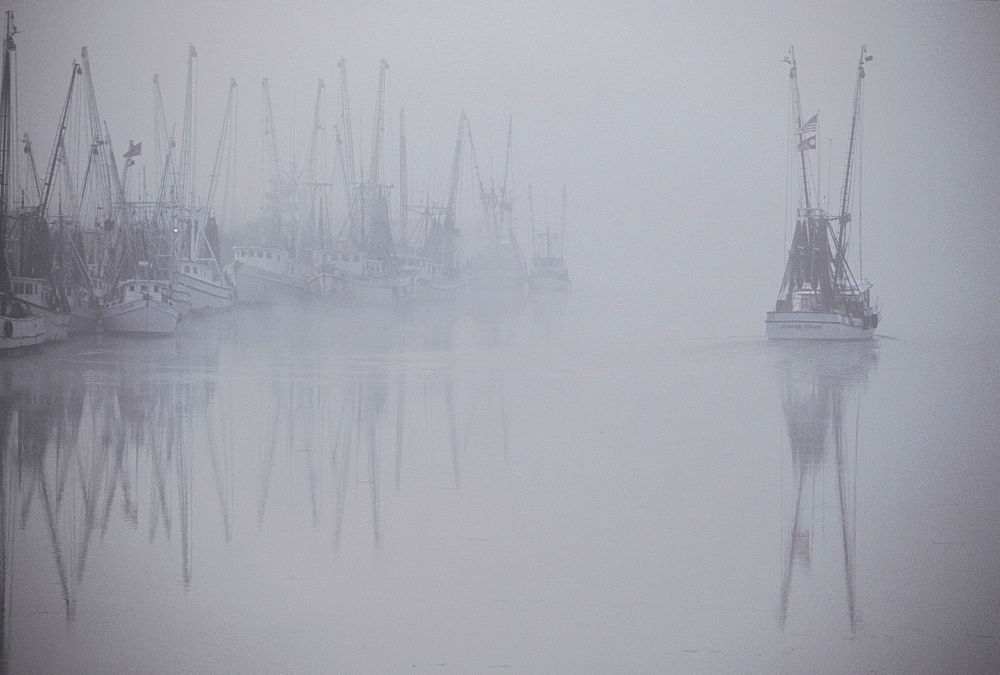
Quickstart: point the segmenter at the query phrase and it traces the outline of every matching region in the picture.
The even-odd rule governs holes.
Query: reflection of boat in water
[[[49,546],[25,548],[27,566],[38,572],[22,576],[18,591],[24,608],[48,603],[58,594],[67,622],[76,620],[78,602],[87,579],[88,564],[104,559],[109,541],[119,541],[119,533],[132,533],[148,522],[148,544],[171,558],[180,535],[180,577],[186,589],[192,584],[192,518],[193,472],[191,432],[192,411],[205,409],[205,401],[197,388],[157,378],[143,358],[126,368],[102,372],[68,359],[60,368],[30,356],[0,366],[0,460],[2,464],[5,540],[23,537],[8,528],[15,521],[27,542],[42,538]],[[54,571],[56,585],[45,578]]]
[[[851,199],[856,181],[851,180],[860,163],[860,127],[865,63],[871,59],[863,46],[858,64],[851,129],[839,215],[832,215],[818,205],[819,198],[813,189],[810,163],[811,151],[816,148],[817,116],[803,122],[798,88],[797,69],[793,48],[785,60],[791,67],[790,77],[793,106],[791,111],[798,158],[796,165],[800,185],[797,215],[783,279],[774,311],[766,313],[766,332],[769,339],[825,339],[848,340],[872,338],[879,321],[879,310],[871,304],[871,284],[860,277],[856,279],[848,261],[849,227],[851,223]],[[856,232],[860,238],[860,224]]]
[[[855,575],[858,440],[862,390],[878,358],[873,343],[860,350],[854,345],[827,343],[782,344],[776,365],[791,459],[791,471],[782,469],[783,499],[782,511],[784,551],[779,616],[780,625],[785,628],[793,602],[793,580],[796,570],[817,571],[814,577],[823,578],[823,571],[834,559],[836,568],[842,564],[847,617],[853,634],[858,622]],[[828,495],[832,495],[836,520],[832,527],[826,517]],[[783,455],[782,467],[788,466]]]

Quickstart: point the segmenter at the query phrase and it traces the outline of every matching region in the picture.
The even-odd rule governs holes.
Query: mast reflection
[[[343,546],[381,548],[388,528],[419,492],[463,489],[463,462],[468,454],[506,456],[511,421],[503,353],[469,350],[497,337],[495,322],[484,328],[468,318],[447,316],[437,322],[393,322],[379,318],[373,325],[362,316],[355,319],[345,340],[316,341],[313,349],[282,349],[279,343],[254,346],[226,335],[190,341],[123,342],[111,339],[0,363],[0,608],[2,655],[9,650],[13,564],[22,566],[18,587],[21,611],[47,611],[57,601],[67,623],[78,620],[78,599],[106,589],[94,587],[81,597],[85,584],[104,584],[109,559],[127,576],[136,551],[149,550],[159,575],[168,569],[186,592],[196,581],[196,556],[219,555],[215,542],[266,549],[274,535],[291,549],[324,539],[336,554]]]
[[[806,572],[837,557],[836,567],[842,567],[847,619],[852,635],[859,624],[855,582],[858,441],[862,399],[867,380],[877,361],[875,344],[814,343],[774,345],[779,349],[776,370],[785,421],[788,452],[782,452],[782,576],[778,622],[785,629],[791,609],[796,571]],[[827,512],[835,513],[832,524],[828,522]],[[816,560],[817,551],[822,551],[823,560]]]

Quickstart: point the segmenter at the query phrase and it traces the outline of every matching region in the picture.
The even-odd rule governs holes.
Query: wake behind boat
[[[872,338],[879,322],[880,310],[871,303],[871,284],[863,279],[856,279],[848,263],[849,226],[851,222],[850,206],[856,158],[860,155],[859,144],[864,73],[864,64],[872,59],[863,46],[858,65],[848,152],[841,197],[840,215],[832,215],[814,203],[815,193],[811,188],[810,151],[816,148],[817,114],[803,123],[793,47],[784,61],[790,64],[790,85],[792,89],[794,132],[797,154],[796,170],[800,175],[799,202],[794,230],[781,287],[774,311],[767,312],[766,331],[768,339],[817,339],[852,340]]]

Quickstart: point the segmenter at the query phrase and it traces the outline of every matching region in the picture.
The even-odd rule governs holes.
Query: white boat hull
[[[303,277],[284,275],[254,267],[246,264],[236,264],[233,269],[238,301],[242,303],[277,303],[293,300],[297,301],[307,299],[310,294],[309,281]]]
[[[46,339],[46,326],[45,321],[41,316],[31,315],[33,316],[15,318],[6,316],[0,316],[0,352],[33,346],[43,343]]]
[[[414,295],[415,285],[414,278],[410,276],[381,278],[375,278],[347,275],[340,277],[335,277],[336,297],[342,302],[347,304],[367,306],[393,306],[411,300]]]
[[[207,309],[221,309],[231,306],[234,295],[233,291],[227,284],[210,281],[183,272],[177,275],[175,288],[188,293],[190,301],[190,309],[195,311]]]
[[[835,313],[811,312],[806,311],[792,312],[775,312],[767,312],[766,323],[766,332],[768,339],[827,340],[858,340],[874,338],[875,327],[866,326],[862,319]]]
[[[449,300],[460,296],[469,285],[470,281],[468,277],[446,280],[438,280],[421,277],[417,277],[414,286],[414,300],[421,301],[430,301]]]
[[[168,335],[176,332],[180,311],[175,307],[165,302],[151,298],[143,298],[106,307],[101,311],[101,325],[104,331],[114,333],[144,334],[153,335]]]
[[[28,306],[32,315],[41,317],[45,320],[46,341],[57,341],[67,339],[69,332],[70,315],[66,298],[60,299],[48,281],[40,278],[12,277],[17,298]],[[59,307],[65,308],[60,311]]]

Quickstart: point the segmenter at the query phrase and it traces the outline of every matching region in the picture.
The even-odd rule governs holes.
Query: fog
[[[17,138],[29,133],[40,168],[49,158],[72,63],[87,46],[99,106],[120,161],[130,141],[144,144],[127,184],[133,197],[155,176],[153,75],[159,75],[167,120],[180,138],[189,47],[197,49],[195,169],[199,194],[207,188],[231,78],[238,82],[235,150],[221,176],[216,206],[224,242],[235,243],[261,214],[266,184],[260,81],[268,78],[282,172],[301,171],[308,154],[317,80],[325,81],[321,180],[341,188],[334,128],[340,123],[340,57],[347,63],[356,158],[368,168],[380,58],[388,61],[382,176],[398,189],[400,108],[405,109],[409,203],[445,203],[459,114],[467,115],[482,181],[500,183],[509,167],[519,243],[530,259],[532,229],[559,224],[564,186],[569,293],[475,296],[462,302],[371,308],[322,304],[237,305],[185,318],[169,338],[90,333],[0,360],[0,571],[3,593],[0,670],[101,672],[488,670],[524,672],[649,671],[992,671],[1000,665],[1000,443],[998,353],[1000,262],[1000,3],[822,2],[281,2],[35,1],[7,3],[16,20]],[[862,150],[852,222],[863,225],[864,271],[883,310],[876,340],[791,345],[765,339],[763,320],[780,290],[796,176],[789,173],[789,46],[795,46],[803,110],[818,117],[816,162],[821,203],[840,198],[859,53],[867,45]],[[466,155],[458,214],[466,247],[475,235],[478,190]],[[25,154],[17,152],[16,180],[25,188]]]
[[[259,195],[245,187],[261,177],[260,78],[269,77],[283,169],[305,156],[317,79],[326,80],[328,168],[336,165],[331,128],[339,116],[339,58],[347,60],[357,152],[367,162],[379,58],[389,61],[384,162],[387,176],[398,176],[398,110],[405,105],[411,202],[444,198],[457,115],[468,114],[484,175],[502,179],[508,118],[513,124],[513,176],[522,246],[528,245],[525,193],[532,185],[538,222],[544,203],[555,220],[562,184],[569,191],[567,254],[579,283],[600,292],[607,309],[623,302],[645,330],[715,335],[759,335],[761,312],[773,302],[781,275],[785,211],[787,67],[779,60],[796,45],[804,109],[820,111],[819,154],[824,176],[831,147],[834,199],[843,169],[857,54],[863,43],[874,57],[866,79],[861,217],[864,227],[865,269],[885,310],[883,325],[890,334],[965,332],[996,329],[996,303],[982,303],[976,290],[996,287],[999,197],[996,185],[1000,141],[993,132],[1000,121],[1000,13],[993,3],[599,3],[298,2],[300,3],[178,2],[15,2],[20,130],[31,134],[41,162],[52,143],[70,61],[88,46],[100,108],[120,155],[130,139],[147,141],[141,162],[152,162],[152,76],[159,73],[168,119],[181,132],[188,44],[198,49],[197,176],[204,185],[216,145],[230,77],[238,81],[238,175],[222,177],[232,203],[220,227],[234,228],[258,214]],[[929,319],[928,308],[963,317],[961,321]]]

